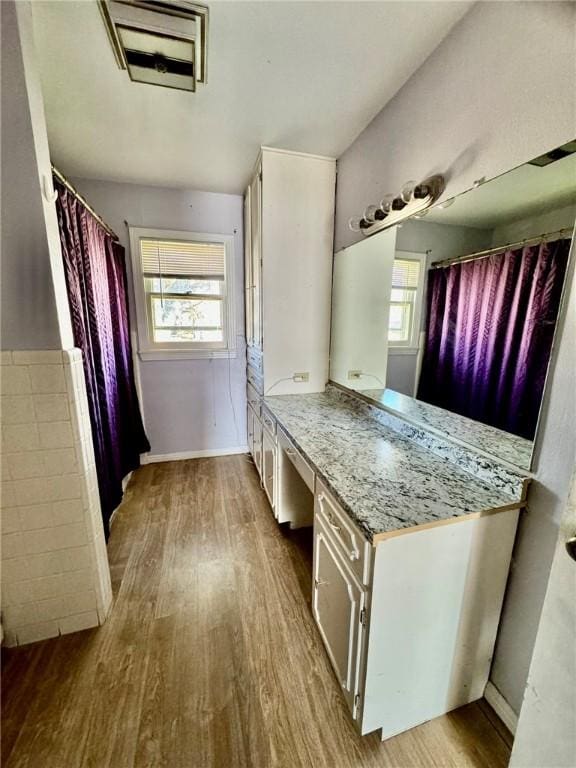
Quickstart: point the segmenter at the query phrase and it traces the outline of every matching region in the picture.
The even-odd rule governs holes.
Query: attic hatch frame
[[[195,21],[200,26],[200,67],[194,66],[194,83],[207,84],[207,57],[208,21],[209,11],[208,7],[186,0],[176,0],[172,2],[168,0],[115,0],[120,4],[166,15]],[[126,70],[130,74],[128,62],[124,53],[124,48],[116,28],[116,23],[111,14],[107,0],[97,0],[98,4],[113,51],[117,63],[120,69]],[[194,49],[196,46],[196,41],[194,41]]]

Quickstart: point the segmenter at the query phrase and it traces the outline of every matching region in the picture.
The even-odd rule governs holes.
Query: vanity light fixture
[[[440,197],[445,187],[445,178],[441,175],[434,175],[419,183],[411,181],[405,184],[399,195],[388,194],[382,199],[380,206],[370,205],[366,208],[361,218],[352,217],[349,221],[349,227],[352,231],[362,232],[366,237],[415,215],[423,216],[425,211]],[[447,201],[449,205],[453,201]]]

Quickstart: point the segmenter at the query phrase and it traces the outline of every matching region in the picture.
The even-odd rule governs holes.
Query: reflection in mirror
[[[495,179],[429,210],[424,218],[406,221],[397,231],[391,289],[382,290],[382,302],[389,305],[386,388],[372,385],[356,388],[385,408],[401,414],[408,420],[471,445],[522,468],[529,469],[567,267],[576,211],[576,153],[576,142]]]
[[[385,388],[387,359],[387,330],[389,321],[389,303],[381,299],[390,293],[392,273],[395,255],[396,228],[391,228],[336,253],[334,257],[330,365],[330,379],[351,389],[364,389],[368,387]]]

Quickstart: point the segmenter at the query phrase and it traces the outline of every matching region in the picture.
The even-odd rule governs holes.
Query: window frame
[[[427,254],[415,252],[397,250],[394,255],[394,261],[418,261],[420,266],[418,284],[415,290],[414,309],[414,314],[410,338],[406,341],[394,341],[389,339],[390,328],[388,323],[387,336],[388,346],[392,354],[416,354],[420,348],[420,330],[424,289],[426,278]],[[389,302],[392,306],[392,289],[397,288],[391,281]]]
[[[230,235],[154,228],[129,227],[131,260],[137,324],[138,351],[139,357],[143,360],[221,358],[236,356],[236,329],[234,283],[234,236]],[[154,341],[151,311],[151,293],[147,292],[145,286],[145,277],[142,270],[140,243],[140,239],[152,239],[199,242],[214,242],[223,244],[225,252],[225,271],[222,300],[224,342],[200,342],[188,341],[158,342]]]

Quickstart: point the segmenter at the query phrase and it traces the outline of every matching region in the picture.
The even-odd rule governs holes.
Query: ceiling
[[[208,83],[194,94],[130,82],[127,73],[118,68],[95,0],[73,1],[46,0],[33,3],[34,27],[43,88],[51,152],[54,162],[66,175],[214,191],[241,192],[248,179],[260,145],[338,157],[425,60],[471,6],[473,2],[209,2]]]
[[[453,204],[444,209],[438,206],[428,211],[424,220],[443,224],[492,229],[501,224],[517,220],[533,214],[545,212],[576,203],[576,153],[543,167],[525,164],[484,184],[477,188],[455,198]]]

